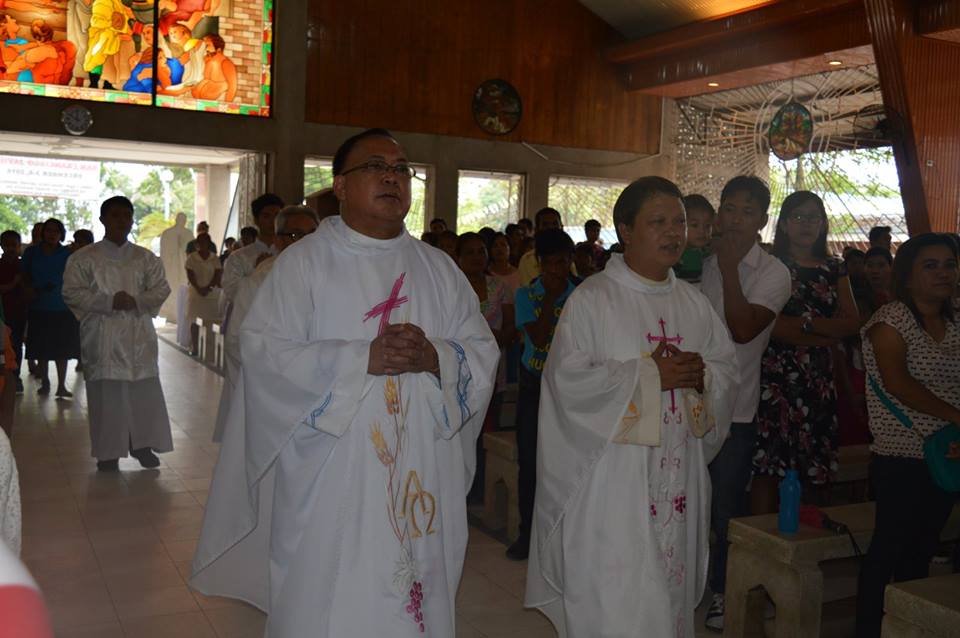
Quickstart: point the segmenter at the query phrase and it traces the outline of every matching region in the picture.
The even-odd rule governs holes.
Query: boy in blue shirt
[[[519,389],[517,403],[516,424],[519,474],[518,481],[520,520],[520,537],[507,549],[507,557],[516,560],[524,560],[528,557],[536,482],[536,454],[541,375],[564,303],[580,280],[569,275],[574,253],[574,243],[566,233],[559,229],[545,229],[536,234],[535,241],[535,253],[541,269],[541,275],[517,290],[515,298],[515,323],[523,338],[524,345],[519,375]]]

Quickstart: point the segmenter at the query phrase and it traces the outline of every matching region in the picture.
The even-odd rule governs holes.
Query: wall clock
[[[61,114],[61,121],[66,131],[72,135],[83,135],[89,130],[93,123],[93,116],[89,109],[82,105],[76,104],[66,107]]]
[[[522,113],[522,105],[520,96],[514,87],[506,81],[499,79],[492,79],[484,82],[475,90],[472,103],[472,111],[475,122],[485,132],[492,135],[505,135],[514,130],[520,121]]]

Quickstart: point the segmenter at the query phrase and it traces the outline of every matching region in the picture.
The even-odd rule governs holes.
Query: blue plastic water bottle
[[[778,521],[778,530],[783,533],[796,533],[799,526],[799,515],[801,496],[801,487],[796,470],[787,470],[785,478],[779,483],[779,495],[780,499]]]

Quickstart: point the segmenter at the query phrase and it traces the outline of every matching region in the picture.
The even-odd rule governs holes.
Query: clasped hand
[[[436,374],[439,370],[438,357],[436,350],[421,328],[413,324],[393,324],[386,327],[382,334],[371,342],[368,366],[368,373],[375,375],[398,375],[404,373],[432,372]]]
[[[686,388],[691,388],[702,392],[704,385],[705,365],[702,358],[698,353],[682,351],[674,346],[660,342],[651,356],[659,371],[662,391]]]
[[[137,308],[136,300],[129,294],[124,291],[118,291],[113,298],[113,310],[122,311],[135,311]]]

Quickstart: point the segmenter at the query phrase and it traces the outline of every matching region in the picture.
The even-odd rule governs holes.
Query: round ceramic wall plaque
[[[522,105],[520,96],[514,87],[506,81],[498,79],[484,81],[474,92],[472,104],[472,112],[476,123],[485,132],[492,135],[505,135],[514,130],[520,121],[522,113]]]

